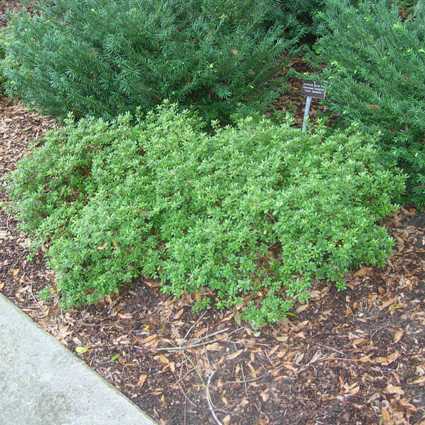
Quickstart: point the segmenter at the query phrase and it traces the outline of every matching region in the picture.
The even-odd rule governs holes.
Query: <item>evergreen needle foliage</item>
[[[3,74],[4,61],[5,57],[5,36],[4,32],[5,31],[0,28],[0,94],[3,94],[4,88],[5,78]]]
[[[49,132],[42,145],[21,161],[10,182],[10,191],[23,227],[39,244],[50,241],[49,258],[55,272],[64,307],[95,302],[108,294],[118,291],[122,285],[142,276],[161,280],[164,292],[177,296],[193,292],[199,300],[197,308],[213,304],[220,309],[245,304],[245,317],[257,326],[278,321],[296,302],[307,300],[310,286],[315,279],[332,281],[342,288],[346,271],[364,264],[382,266],[390,253],[393,243],[386,230],[377,223],[396,209],[391,200],[403,191],[404,177],[384,168],[371,136],[363,136],[354,128],[328,135],[321,129],[315,134],[304,134],[286,124],[276,124],[264,119],[245,118],[235,127],[219,129],[212,135],[203,131],[200,119],[186,111],[179,114],[175,106],[163,105],[136,123],[128,114],[110,122],[97,119],[67,120],[65,127]]]
[[[325,0],[288,0],[282,2],[282,8],[285,15],[291,16],[293,20],[292,27],[296,29],[296,31],[301,33],[303,42],[304,40],[308,42],[314,40],[317,34],[317,26],[315,18],[316,14],[324,9],[325,5]]]
[[[395,6],[389,7],[387,1],[362,1],[357,8],[350,6],[347,0],[329,0],[327,13],[322,15],[324,36],[319,40],[317,48],[320,61],[327,64],[322,76],[327,82],[330,107],[348,124],[355,120],[361,122],[368,131],[381,131],[389,162],[397,162],[409,175],[408,183],[409,199],[419,206],[425,206],[425,27],[425,11],[420,1],[416,8],[416,14],[407,19],[400,16],[399,8]]]
[[[89,115],[111,118],[139,107],[146,111],[166,98],[184,105],[196,107],[207,120],[218,119],[225,121],[235,112],[264,109],[276,97],[276,88],[282,88],[282,81],[275,77],[282,65],[282,55],[292,50],[297,41],[297,34],[284,32],[287,24],[274,0],[59,0],[39,3],[39,10],[32,15],[23,12],[10,21],[10,42],[7,49],[8,61],[7,75],[10,80],[9,90],[43,112],[61,118],[71,112],[78,118]]]
[[[286,17],[290,17],[290,28],[296,31],[296,34],[302,34],[301,40],[305,43],[308,44],[316,40],[319,35],[318,29],[320,20],[316,18],[320,15],[320,12],[324,12],[326,8],[327,0],[282,0],[281,2],[283,11]],[[400,11],[400,16],[404,17],[408,17],[422,1],[414,0],[386,0],[386,5],[394,5],[398,7]],[[350,0],[346,3],[356,7],[365,0]]]

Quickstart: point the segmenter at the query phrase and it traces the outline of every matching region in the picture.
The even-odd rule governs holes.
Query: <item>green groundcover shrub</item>
[[[64,117],[71,111],[78,118],[87,115],[113,117],[140,107],[146,111],[168,98],[184,105],[196,107],[208,120],[215,119],[228,120],[232,114],[248,108],[261,110],[275,98],[282,81],[274,77],[282,66],[282,55],[291,51],[298,39],[294,33],[285,33],[285,20],[274,0],[75,0],[58,0],[40,3],[38,12],[31,16],[27,13],[21,13],[11,20],[9,29],[11,42],[7,50],[9,61],[7,75],[11,82],[10,89],[27,103],[53,116]]]
[[[5,31],[0,28],[0,94],[3,94],[4,90],[4,84],[6,80],[5,79],[3,71],[5,55],[5,37],[4,32]]]
[[[408,187],[410,200],[422,207],[425,205],[425,22],[425,11],[418,5],[415,15],[406,20],[401,18],[397,7],[388,7],[386,1],[364,1],[356,8],[349,6],[348,1],[342,0],[329,0],[327,13],[322,15],[324,36],[318,41],[317,49],[320,61],[327,64],[322,75],[328,86],[329,107],[335,112],[348,124],[354,120],[361,122],[365,128],[374,132],[378,130],[382,132],[382,137],[390,162],[395,161],[409,174]]]
[[[361,136],[354,128],[327,136],[321,129],[315,134],[304,134],[286,124],[276,124],[264,119],[245,118],[234,127],[218,129],[214,135],[203,131],[201,121],[188,112],[178,113],[175,106],[163,105],[133,126],[134,120],[128,114],[110,122],[83,118],[77,125],[68,119],[65,126],[46,135],[43,145],[20,162],[10,181],[11,195],[24,229],[40,243],[50,241],[49,255],[51,265],[57,274],[57,283],[64,307],[95,302],[136,278],[142,276],[162,280],[164,292],[177,296],[190,292],[196,294],[200,307],[212,303],[220,309],[245,304],[245,317],[257,325],[277,321],[290,309],[295,301],[307,300],[310,286],[315,279],[327,280],[343,286],[345,272],[364,264],[382,266],[391,251],[392,241],[385,229],[376,223],[396,210],[392,200],[403,191],[404,177],[383,167],[372,137]]]

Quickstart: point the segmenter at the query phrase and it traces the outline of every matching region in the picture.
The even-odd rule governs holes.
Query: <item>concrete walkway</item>
[[[28,317],[0,294],[0,425],[154,425],[154,422],[133,404],[52,337],[44,332]]]

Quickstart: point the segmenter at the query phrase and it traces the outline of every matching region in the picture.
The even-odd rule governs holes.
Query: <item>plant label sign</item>
[[[322,99],[326,98],[326,91],[324,87],[320,84],[316,82],[304,82],[303,87],[303,95],[306,96],[306,103],[305,107],[303,124],[302,131],[306,133],[309,114],[310,110],[312,101],[313,98]]]
[[[324,99],[326,96],[326,91],[324,87],[318,83],[316,82],[304,82],[303,87],[303,95],[309,97],[321,99]]]

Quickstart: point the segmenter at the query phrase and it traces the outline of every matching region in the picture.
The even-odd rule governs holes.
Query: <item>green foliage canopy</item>
[[[326,64],[322,76],[328,87],[329,107],[335,112],[349,125],[354,121],[362,123],[366,131],[381,132],[389,164],[396,163],[408,173],[409,201],[425,207],[425,10],[417,5],[416,13],[407,19],[402,19],[396,6],[388,6],[388,1],[363,1],[356,7],[351,6],[348,0],[329,0],[327,12],[321,15],[323,36],[317,44],[318,60]]]
[[[133,0],[58,0],[54,2],[40,2],[37,14],[20,13],[11,20],[9,30],[11,41],[7,47],[8,65],[6,73],[10,80],[9,91],[19,96],[25,102],[48,114],[63,118],[71,111],[77,118],[89,115],[111,118],[139,107],[146,111],[167,99],[195,108],[209,121],[213,119],[228,121],[232,114],[252,110],[263,110],[276,97],[276,87],[281,88],[282,80],[275,77],[282,64],[283,54],[292,51],[297,41],[297,34],[284,32],[288,24],[273,0]]]
[[[5,37],[4,32],[5,31],[0,28],[0,94],[2,94],[4,90],[3,86],[5,82],[5,78],[3,74],[4,61],[5,57]]]
[[[312,282],[317,279],[332,281],[342,288],[346,271],[364,264],[382,266],[392,249],[392,240],[378,222],[396,209],[391,200],[403,191],[404,177],[384,168],[371,136],[362,136],[355,128],[330,135],[321,130],[311,135],[302,133],[288,124],[276,124],[264,119],[245,118],[235,127],[218,128],[213,135],[204,132],[200,120],[187,111],[179,114],[175,106],[164,105],[134,125],[128,114],[110,122],[85,118],[76,124],[68,119],[65,127],[53,131],[45,137],[43,145],[21,161],[10,182],[11,195],[23,227],[39,243],[50,241],[49,258],[57,280],[63,304],[69,306],[95,302],[136,278],[144,276],[161,280],[165,292],[178,296],[188,292],[200,294],[202,306],[212,303],[220,309],[242,304],[246,306],[245,317],[257,326],[279,320],[297,300],[306,301]]]

